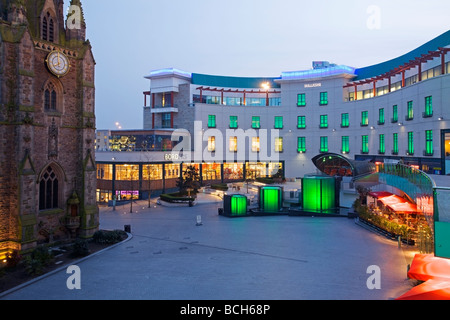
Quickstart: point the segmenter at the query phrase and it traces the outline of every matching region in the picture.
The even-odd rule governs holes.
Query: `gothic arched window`
[[[45,210],[58,208],[59,204],[59,185],[58,178],[56,174],[50,165],[45,171],[39,183],[39,210]]]
[[[55,26],[54,21],[52,17],[48,11],[46,15],[42,20],[42,39],[46,41],[54,42],[55,40]]]
[[[43,18],[42,27],[42,39],[46,41],[48,40],[48,22],[46,17]]]
[[[57,94],[55,85],[51,82],[49,82],[46,86],[44,92],[44,109],[48,111],[56,111],[57,109]]]

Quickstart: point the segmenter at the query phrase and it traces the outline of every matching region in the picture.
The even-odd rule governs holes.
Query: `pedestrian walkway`
[[[7,300],[35,299],[40,300],[129,300],[317,300],[385,300],[394,299],[411,289],[411,283],[405,276],[412,257],[395,243],[361,228],[352,219],[334,218],[276,216],[229,219],[218,215],[218,209],[223,203],[206,197],[194,207],[172,208],[164,207],[153,202],[149,209],[147,201],[134,202],[132,214],[127,207],[101,208],[100,221],[102,229],[122,229],[129,224],[133,238],[127,242],[85,260],[77,264],[81,271],[81,290],[68,290],[66,283],[69,275],[63,270],[1,298]],[[380,289],[369,289],[368,284],[371,266],[379,267]],[[198,225],[197,220],[200,215],[202,224]]]

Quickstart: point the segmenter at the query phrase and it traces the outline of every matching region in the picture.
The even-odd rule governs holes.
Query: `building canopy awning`
[[[378,200],[383,203],[383,205],[388,207],[396,213],[403,214],[410,214],[421,213],[418,209],[416,204],[412,203],[397,195],[384,191],[377,192],[370,192],[368,195]]]
[[[367,161],[358,161],[349,159],[339,154],[329,153],[324,153],[312,158],[312,161],[317,168],[322,172],[327,175],[332,176],[350,176],[355,177],[367,175],[376,172],[376,167],[374,163]]]

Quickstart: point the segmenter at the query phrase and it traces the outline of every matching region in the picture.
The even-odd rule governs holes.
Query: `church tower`
[[[0,258],[9,251],[18,250],[25,252],[40,244],[75,237],[89,238],[98,229],[99,221],[96,200],[96,170],[94,154],[95,126],[95,63],[90,42],[86,38],[86,25],[81,0],[71,0],[68,14],[64,18],[64,0],[0,0]]]

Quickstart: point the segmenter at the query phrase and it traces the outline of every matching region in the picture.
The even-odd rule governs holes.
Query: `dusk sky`
[[[82,2],[87,26],[87,37],[91,42],[96,62],[96,105],[97,129],[116,129],[115,122],[120,122],[123,129],[143,129],[143,91],[149,90],[149,80],[143,78],[153,70],[172,67],[189,72],[216,75],[252,77],[279,77],[283,71],[310,70],[312,61],[323,60],[358,68],[375,64],[398,57],[416,48],[450,29],[449,24],[450,1],[434,0],[423,1],[417,0],[342,0],[338,1],[322,0],[307,1],[299,0],[229,0],[225,1],[207,0],[86,0]]]

